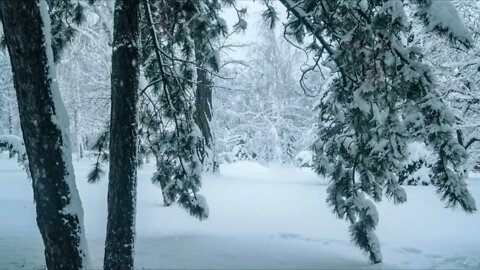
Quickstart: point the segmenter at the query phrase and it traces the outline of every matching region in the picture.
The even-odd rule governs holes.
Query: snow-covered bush
[[[295,158],[295,162],[296,166],[301,167],[313,167],[313,152],[310,150],[304,150],[297,154]]]
[[[315,114],[312,113],[314,100],[304,95],[298,82],[301,76],[300,67],[305,61],[304,55],[298,50],[293,49],[280,35],[283,27],[273,30],[262,28],[255,29],[259,38],[254,45],[245,46],[248,55],[240,60],[232,59],[226,50],[223,56],[226,66],[222,71],[222,78],[216,78],[213,99],[213,121],[214,132],[217,139],[216,146],[218,152],[223,154],[225,160],[234,159],[255,159],[263,163],[275,162],[295,164],[295,158],[298,153],[311,145],[312,126],[315,121]],[[243,147],[247,147],[250,153],[242,156],[238,154],[247,150]],[[240,147],[239,140],[244,140],[245,145]]]
[[[257,156],[257,154],[249,149],[248,145],[247,144],[244,140],[240,140],[238,144],[234,146],[230,152],[224,152],[220,154],[220,162],[231,163],[248,160],[246,161],[249,161],[256,160]]]

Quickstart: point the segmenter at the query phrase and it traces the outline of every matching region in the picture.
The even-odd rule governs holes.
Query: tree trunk
[[[205,140],[205,143],[208,148],[211,144],[212,140],[212,136],[210,127],[210,123],[212,116],[212,86],[211,82],[208,77],[207,71],[203,68],[198,67],[197,70],[197,84],[195,102],[195,122],[199,128]],[[202,63],[203,59],[202,55],[197,50],[197,43],[195,43],[196,51],[196,57],[197,63]]]
[[[133,269],[134,263],[135,219],[137,171],[136,173],[137,150],[137,108],[139,77],[139,52],[138,48],[139,42],[139,0],[117,0],[115,4],[111,83],[112,87],[111,107],[110,142],[110,162],[108,196],[108,210],[107,233],[105,246],[104,269]]]
[[[68,116],[60,96],[55,76],[55,68],[50,37],[50,22],[46,0],[24,0],[20,1],[0,1],[0,12],[6,41],[10,56],[22,130],[29,162],[29,169],[31,173],[34,198],[36,204],[37,222],[45,247],[45,256],[47,269],[77,269],[88,266],[86,258],[87,253],[83,225],[83,212],[78,192],[76,188],[72,165],[68,124]]]
[[[202,53],[202,37],[194,37],[195,53],[196,62],[199,66],[196,70],[197,75],[195,99],[195,110],[194,121],[199,128],[202,134],[204,146],[201,150],[200,157],[202,163],[205,171],[209,171],[216,172],[218,169],[218,165],[214,154],[213,143],[213,137],[210,124],[212,119],[212,83],[204,66],[205,60]]]
[[[10,92],[9,90],[8,105],[8,124],[9,122],[8,133],[9,135],[13,135],[14,133],[14,122],[12,101],[13,102],[11,97],[10,96]],[[15,154],[14,152],[10,150],[9,153],[9,158],[13,158]]]
[[[8,133],[9,135],[13,135],[14,133],[14,122],[13,109],[12,102],[13,102],[11,98],[9,93],[8,102]]]

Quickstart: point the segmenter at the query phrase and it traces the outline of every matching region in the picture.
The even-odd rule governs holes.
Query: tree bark
[[[202,67],[198,67],[196,71],[197,75],[197,81],[195,97],[195,108],[194,121],[199,128],[202,134],[204,145],[200,154],[201,162],[205,165],[212,167],[212,170],[215,171],[215,166],[213,157],[208,157],[209,154],[213,154],[213,141],[211,127],[210,125],[212,117],[212,84],[209,78],[206,70]],[[197,47],[197,43],[195,43],[195,52],[197,63],[203,64],[203,57]],[[206,159],[211,159],[212,164],[205,164]],[[207,149],[211,149],[210,153]],[[208,170],[211,168],[205,168]]]
[[[105,246],[104,269],[134,269],[135,214],[137,174],[136,170],[137,154],[137,108],[139,77],[139,17],[140,13],[139,6],[139,0],[117,0],[115,4],[111,83],[112,87],[111,107],[110,142],[110,162],[108,196],[108,210],[107,233]]]
[[[202,51],[203,41],[202,36],[204,33],[194,33],[194,49],[195,59],[198,66],[196,70],[197,79],[196,77],[195,107],[194,122],[199,128],[202,134],[203,140],[203,149],[201,149],[200,156],[201,161],[204,166],[204,170],[214,172],[218,171],[218,164],[214,154],[213,143],[213,137],[211,128],[212,112],[212,87],[213,85],[205,68],[205,60]]]
[[[21,1],[0,1],[0,11],[6,42],[10,56],[22,130],[29,163],[29,169],[31,173],[34,198],[36,204],[37,222],[45,247],[45,261],[48,269],[79,269],[86,266],[86,250],[82,248],[82,244],[85,240],[83,228],[83,213],[79,196],[75,184],[71,160],[70,143],[67,127],[58,122],[68,119],[56,85],[55,70],[53,59],[49,59],[49,53],[53,56],[50,40],[46,40],[50,26],[43,24],[50,24],[48,17],[48,7],[45,0],[23,0]],[[44,14],[42,18],[42,7]]]
[[[212,118],[212,84],[208,77],[207,71],[203,67],[199,67],[196,69],[197,77],[197,84],[195,100],[195,121],[201,132],[205,140],[206,146],[210,148],[212,140],[212,135],[210,127],[210,122]],[[197,63],[203,64],[204,60],[199,48],[197,47],[197,43],[195,43],[195,54]]]

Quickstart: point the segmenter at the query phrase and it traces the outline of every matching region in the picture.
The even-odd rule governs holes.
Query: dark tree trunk
[[[6,41],[10,56],[22,130],[29,162],[29,169],[31,173],[34,198],[36,204],[37,222],[45,247],[45,256],[47,269],[78,269],[85,266],[84,256],[87,251],[81,249],[81,244],[84,240],[81,207],[76,208],[72,205],[81,205],[75,185],[71,157],[69,151],[70,143],[67,130],[52,119],[66,117],[62,102],[54,99],[60,95],[54,84],[55,77],[54,68],[49,61],[48,52],[51,48],[42,29],[43,22],[38,0],[23,0],[21,1],[0,1],[0,12]],[[46,2],[42,2],[45,11],[47,7]]]
[[[462,130],[458,129],[456,131],[458,143],[462,146],[466,148],[464,144],[464,139]]]
[[[110,142],[110,162],[108,196],[108,210],[107,233],[105,247],[104,269],[133,269],[134,263],[135,219],[137,171],[136,173],[137,151],[137,109],[139,74],[139,14],[139,0],[117,0],[115,4],[114,25],[114,33],[111,82],[112,88],[111,107]]]
[[[212,109],[212,83],[205,68],[204,69],[205,60],[202,53],[202,37],[194,37],[195,53],[196,62],[199,66],[196,70],[197,75],[195,99],[195,111],[194,120],[201,132],[204,142],[204,148],[201,149],[200,158],[202,163],[207,166],[206,171],[217,171],[218,165],[214,156],[208,157],[207,155],[213,155],[213,138],[211,129]],[[208,159],[211,164],[207,164],[206,159]],[[207,148],[212,151],[207,152]]]
[[[212,118],[212,84],[208,76],[207,71],[203,68],[197,68],[197,85],[195,101],[195,121],[201,132],[205,140],[206,145],[210,148],[212,141],[212,135],[210,127],[210,122]],[[203,63],[203,57],[196,47],[196,57],[197,63]]]

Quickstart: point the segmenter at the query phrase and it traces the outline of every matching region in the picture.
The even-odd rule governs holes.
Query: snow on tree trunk
[[[45,255],[47,269],[77,269],[89,267],[87,247],[83,222],[83,211],[79,195],[76,186],[71,157],[68,116],[62,101],[56,80],[56,74],[51,41],[50,17],[46,0],[28,1],[0,1],[0,8],[6,41],[10,56],[20,115],[21,126],[24,138],[31,176],[37,215],[37,222],[45,247]]]
[[[211,127],[212,115],[212,95],[213,83],[208,69],[212,69],[218,72],[217,53],[211,46],[210,41],[211,37],[205,34],[212,26],[207,24],[204,18],[193,13],[191,20],[190,29],[193,42],[193,48],[196,65],[196,76],[195,103],[194,120],[201,132],[202,146],[199,150],[199,156],[203,166],[203,170],[209,172],[214,172],[218,171],[218,163],[216,153],[215,154],[213,131]],[[206,14],[208,12],[205,7],[200,4],[199,12]]]
[[[110,163],[108,193],[108,210],[107,233],[105,246],[104,269],[134,269],[135,216],[137,175],[136,169],[137,163],[137,108],[139,77],[139,29],[140,18],[139,0],[117,0],[115,4],[111,86],[112,84],[110,135]]]

